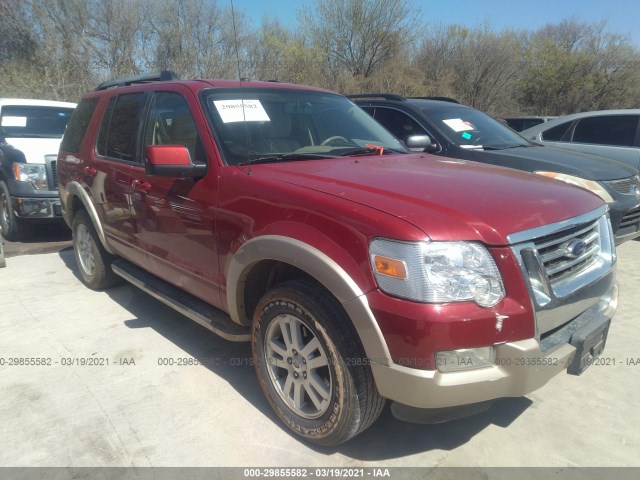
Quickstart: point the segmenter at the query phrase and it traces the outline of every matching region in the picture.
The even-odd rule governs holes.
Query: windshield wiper
[[[269,156],[266,156],[242,162],[237,164],[239,166],[250,165],[285,162],[317,159],[336,158],[331,156],[323,154],[301,153],[290,153],[286,154],[277,154]]]
[[[339,154],[339,156],[344,157],[354,156],[375,155],[379,155],[381,151],[377,148],[355,148]],[[384,147],[383,154],[408,153],[403,151],[390,148]]]
[[[530,146],[528,145],[516,144],[513,144],[509,145],[487,145],[483,146],[483,149],[488,150],[500,150],[517,148]]]

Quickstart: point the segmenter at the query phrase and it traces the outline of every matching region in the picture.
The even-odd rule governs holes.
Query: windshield
[[[532,145],[528,141],[509,128],[493,118],[482,112],[474,109],[453,107],[444,109],[423,109],[425,116],[431,119],[437,128],[453,143],[463,148],[489,148],[498,149]]]
[[[305,160],[376,153],[407,152],[403,145],[356,105],[344,97],[328,93],[292,89],[227,88],[203,91],[203,101],[225,161],[228,165],[244,164],[254,161],[258,163]]]
[[[73,109],[61,107],[30,106],[12,105],[4,105],[1,110],[0,125],[2,131],[7,138],[61,138]]]

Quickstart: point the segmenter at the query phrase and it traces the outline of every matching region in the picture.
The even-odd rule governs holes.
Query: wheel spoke
[[[313,403],[315,407],[318,411],[320,411],[322,407],[323,400],[318,393],[313,387],[309,385],[305,385],[305,390],[307,394]]]
[[[280,368],[288,370],[288,365],[286,361],[282,359],[276,358],[275,356],[271,356],[268,360],[269,365]]]
[[[286,398],[290,399],[291,397],[291,386],[292,388],[293,380],[292,375],[288,374],[283,387],[282,390]]]
[[[294,395],[293,399],[295,407],[301,410],[303,406],[303,386],[300,382],[296,382],[293,387],[294,389]]]
[[[301,323],[293,318],[290,322],[291,330],[291,338],[293,347],[300,352],[304,347],[303,338],[302,340]]]
[[[326,356],[327,355],[322,354],[314,358],[307,360],[307,369],[311,371],[312,370],[323,367],[328,366],[328,360]]]
[[[273,352],[274,352],[283,358],[286,358],[287,354],[287,350],[285,346],[273,339],[269,342],[269,346]]]
[[[329,400],[330,392],[329,388],[323,380],[313,371],[308,377],[308,383],[316,390],[323,400]]]
[[[287,349],[289,351],[292,347],[292,340],[290,328],[292,322],[286,318],[282,317],[279,321],[280,330]]]
[[[311,353],[320,348],[320,343],[316,336],[314,338],[307,343],[301,351],[300,349],[300,353],[303,357],[308,358]]]

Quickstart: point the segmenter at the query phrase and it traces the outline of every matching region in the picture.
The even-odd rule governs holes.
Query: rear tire
[[[0,181],[0,224],[2,227],[2,234],[7,241],[19,241],[22,237],[22,229],[20,224],[14,213],[9,189],[7,185],[4,181]]]
[[[114,257],[105,250],[98,236],[94,226],[89,216],[85,210],[79,210],[74,217],[72,228],[73,244],[74,253],[82,281],[87,286],[92,289],[97,290],[108,288],[121,282],[120,277],[113,273],[111,266]]]
[[[285,425],[296,434],[317,445],[332,446],[345,442],[367,428],[378,418],[386,401],[377,392],[371,371],[356,332],[343,309],[331,294],[319,285],[308,280],[296,280],[281,284],[262,297],[255,311],[252,332],[253,359],[261,388],[272,408]]]

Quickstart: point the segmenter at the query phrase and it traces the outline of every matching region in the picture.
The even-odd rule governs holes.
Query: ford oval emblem
[[[573,258],[577,258],[584,254],[587,248],[587,243],[580,239],[574,239],[567,244],[565,249],[565,253],[567,257]]]

